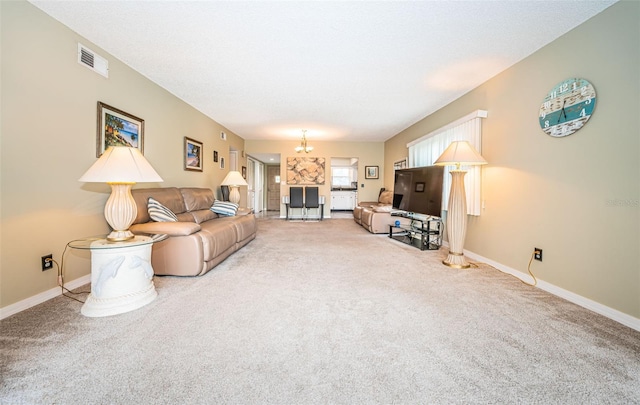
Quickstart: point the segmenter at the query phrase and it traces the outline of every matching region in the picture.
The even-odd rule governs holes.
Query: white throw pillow
[[[177,216],[169,209],[153,198],[149,196],[148,201],[148,212],[151,219],[156,222],[177,222],[178,220]]]
[[[219,215],[224,216],[235,216],[239,207],[239,205],[235,203],[231,202],[226,202],[215,200],[214,203],[210,209]]]

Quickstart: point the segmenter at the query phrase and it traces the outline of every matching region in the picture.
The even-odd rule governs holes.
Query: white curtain
[[[409,167],[431,166],[435,161],[453,141],[468,141],[482,155],[481,145],[482,141],[481,133],[482,125],[481,118],[486,118],[487,112],[483,110],[478,110],[473,113],[459,119],[408,144]],[[467,170],[464,180],[467,203],[467,214],[479,216],[481,211],[481,169],[479,165],[461,168]],[[447,210],[451,184],[450,167],[445,167],[443,190],[442,209]]]

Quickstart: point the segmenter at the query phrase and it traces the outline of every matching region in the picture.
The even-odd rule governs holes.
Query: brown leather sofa
[[[137,206],[137,216],[130,230],[137,234],[166,234],[170,236],[165,240],[154,243],[152,253],[152,264],[155,275],[194,276],[203,275],[232,254],[255,238],[257,227],[255,215],[249,209],[240,209],[235,217],[219,216],[210,209],[215,199],[213,191],[205,188],[171,188],[152,188],[131,190]],[[147,208],[147,202],[150,196],[175,213],[178,218],[178,222],[155,222],[150,219]]]
[[[395,220],[390,214],[392,207],[393,191],[382,189],[379,195],[378,201],[372,202],[359,202],[353,211],[354,221],[372,233],[389,233],[389,225],[393,223]]]

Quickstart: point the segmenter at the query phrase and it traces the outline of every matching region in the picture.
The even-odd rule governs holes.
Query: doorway
[[[248,206],[256,213],[262,212],[265,208],[265,197],[264,186],[266,181],[265,176],[265,165],[261,162],[250,157],[248,157],[247,164],[248,165],[247,169],[248,195]]]
[[[267,165],[267,211],[280,211],[280,172],[281,170],[280,165]]]

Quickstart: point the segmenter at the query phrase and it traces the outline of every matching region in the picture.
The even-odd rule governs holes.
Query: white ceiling
[[[504,70],[609,6],[617,0],[525,1],[515,0],[453,1],[160,1],[56,1],[30,0],[33,4],[197,109],[245,139],[300,139],[302,129],[307,129],[308,140],[384,141]]]

